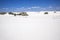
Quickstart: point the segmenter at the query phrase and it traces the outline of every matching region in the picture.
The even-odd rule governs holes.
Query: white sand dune
[[[0,15],[0,40],[60,40],[60,13],[59,15],[60,12],[55,13],[51,12],[48,13],[50,14],[44,14],[44,12],[26,12],[30,15],[28,16],[14,16],[6,14],[7,15]]]

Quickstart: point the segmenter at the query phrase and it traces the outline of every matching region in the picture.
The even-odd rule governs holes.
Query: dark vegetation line
[[[0,15],[5,15],[7,13],[5,12],[0,12]]]
[[[18,13],[8,12],[9,15],[20,16],[30,16],[26,13],[28,12],[22,12]],[[0,12],[0,15],[4,15],[8,13],[7,12]],[[48,12],[44,12],[44,14],[48,14]],[[56,13],[56,11],[53,12]]]
[[[18,14],[12,12],[8,12],[9,16],[10,15],[18,16],[16,15],[23,16],[27,16],[29,15],[25,12],[22,12]],[[0,15],[4,15],[8,13],[6,12],[0,12]]]

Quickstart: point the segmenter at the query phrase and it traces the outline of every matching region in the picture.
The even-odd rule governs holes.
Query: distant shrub
[[[29,15],[25,12],[22,12],[18,15],[27,16]]]
[[[9,15],[13,15],[16,16],[17,14],[10,12],[9,11]]]
[[[43,13],[46,14],[48,14],[48,12]]]
[[[56,13],[56,11],[53,12]]]
[[[5,15],[7,13],[5,12],[0,12],[0,15]]]
[[[29,15],[25,12],[22,12],[18,14],[17,14],[10,12],[9,11],[9,15],[15,15],[13,16],[19,15],[23,16],[27,16]]]
[[[11,12],[7,13],[10,15],[14,15],[15,14]]]
[[[14,14],[15,17],[17,14]]]

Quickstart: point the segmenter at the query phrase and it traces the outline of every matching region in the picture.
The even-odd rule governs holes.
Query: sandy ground
[[[29,14],[29,16],[23,16],[25,17],[21,16],[15,16],[17,17],[13,16],[9,16],[8,14],[4,16],[5,15],[1,16],[0,14],[0,40],[60,40],[60,15],[58,14],[51,14],[53,15],[49,14],[47,15],[36,13],[38,14],[36,14],[32,13],[34,14]]]

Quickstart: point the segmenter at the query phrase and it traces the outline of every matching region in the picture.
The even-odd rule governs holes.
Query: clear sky
[[[0,11],[39,11],[48,10],[46,11],[51,10],[57,10],[58,11],[59,10],[60,12],[60,0],[0,0]]]

